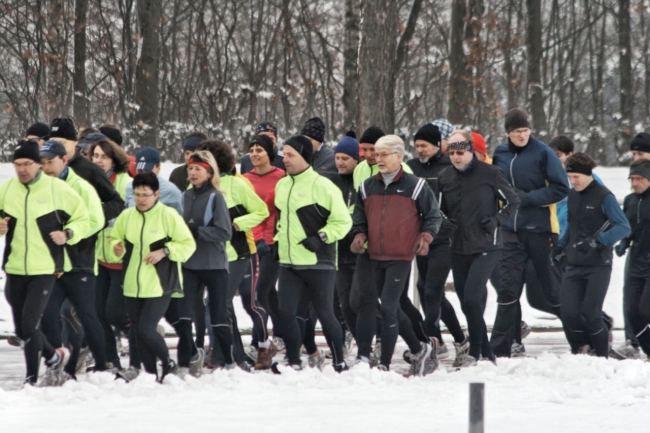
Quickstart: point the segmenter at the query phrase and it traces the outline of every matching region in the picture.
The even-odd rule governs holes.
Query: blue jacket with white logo
[[[497,147],[493,157],[493,164],[501,169],[509,183],[514,188],[525,192],[528,203],[524,206],[523,202],[519,209],[502,225],[507,229],[517,232],[521,231],[539,233],[559,233],[560,228],[557,217],[555,203],[559,202],[567,196],[569,189],[566,173],[561,163],[551,148],[543,142],[531,137],[525,147],[518,148],[509,142]]]

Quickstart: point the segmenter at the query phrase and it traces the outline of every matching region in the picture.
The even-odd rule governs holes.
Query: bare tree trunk
[[[137,125],[143,128],[144,132],[140,141],[141,145],[157,147],[158,126],[158,105],[160,96],[159,83],[160,32],[160,26],[162,14],[162,0],[138,0],[137,6],[140,30],[140,36],[142,40],[141,54],[136,67],[136,102],[139,106],[137,117]]]
[[[632,73],[631,46],[630,0],[619,0],[618,23],[619,63],[620,95],[620,111],[619,130],[622,143],[619,145],[619,149],[623,149],[629,142],[633,134],[634,78]]]
[[[344,112],[344,124],[347,127],[354,127],[358,117],[355,99],[359,76],[358,65],[358,59],[360,36],[360,0],[345,0],[345,35],[344,58],[344,80],[342,101]]]
[[[74,99],[74,114],[77,124],[88,126],[90,125],[89,112],[89,104],[85,72],[86,72],[85,65],[87,55],[86,48],[86,28],[89,0],[76,0],[75,5],[74,53],[74,73],[73,77]]]
[[[545,140],[548,134],[547,121],[544,105],[544,100],[541,76],[542,44],[542,21],[541,0],[527,0],[527,17],[528,19],[526,37],[527,61],[527,81],[529,92],[529,108],[532,119],[533,126],[533,130],[540,139]]]
[[[397,44],[396,39],[398,30],[397,11],[397,0],[364,0],[362,15],[361,40],[359,55],[358,126],[361,131],[372,124],[378,125],[391,134],[394,130],[394,96],[390,93],[395,90],[392,74],[392,64]]]
[[[449,107],[447,117],[452,124],[463,125],[469,122],[469,109],[471,98],[471,71],[468,67],[468,61],[464,49],[465,27],[465,23],[467,19],[467,9],[466,0],[453,0],[451,14],[451,44],[449,58],[450,71],[449,90]]]

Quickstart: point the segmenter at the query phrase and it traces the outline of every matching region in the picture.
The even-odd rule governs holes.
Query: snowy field
[[[529,307],[523,297],[523,318],[536,329],[525,341],[529,358],[499,360],[497,366],[481,361],[478,367],[456,372],[451,369],[451,360],[445,360],[438,371],[428,377],[406,379],[396,372],[384,373],[358,365],[342,375],[336,375],[328,364],[323,371],[309,370],[298,373],[286,370],[281,376],[266,373],[250,374],[238,371],[207,373],[199,379],[170,377],[162,386],[155,383],[152,376],[142,375],[131,385],[116,381],[108,373],[79,376],[79,383],[68,382],[61,388],[20,390],[25,367],[22,352],[0,340],[0,431],[161,432],[213,428],[223,432],[242,431],[248,428],[282,432],[456,432],[467,431],[468,387],[469,382],[486,382],[486,432],[642,432],[650,423],[650,362],[605,360],[584,356],[571,356],[558,321]],[[623,259],[616,258],[604,310],[615,318],[616,329],[622,329]],[[629,191],[628,168],[598,168],[596,172],[621,201]],[[4,296],[0,296],[0,336],[13,332],[12,317]],[[496,313],[496,295],[490,287],[485,319],[490,328]],[[250,320],[236,300],[238,319],[242,328],[251,328]],[[14,175],[12,164],[0,164],[0,182]],[[401,355],[406,346],[399,342],[394,358],[396,369],[405,368]],[[616,331],[614,345],[621,344],[624,339],[622,331]],[[459,311],[458,301],[453,293],[447,293],[448,298]],[[164,164],[163,175],[169,174],[175,165]],[[174,355],[175,339],[167,338]]]

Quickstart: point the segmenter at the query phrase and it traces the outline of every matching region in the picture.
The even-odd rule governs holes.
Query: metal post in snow
[[[469,392],[470,399],[469,400],[469,433],[484,433],[484,403],[485,387],[484,383],[470,383]]]

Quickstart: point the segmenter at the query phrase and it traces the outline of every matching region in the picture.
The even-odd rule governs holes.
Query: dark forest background
[[[614,165],[624,161],[630,138],[650,124],[650,1],[604,0],[115,0],[3,0],[0,4],[0,138],[3,148],[10,149],[31,123],[69,114],[79,126],[97,126],[110,121],[125,131],[128,151],[143,145],[157,145],[168,159],[179,160],[183,136],[197,129],[232,143],[241,153],[257,122],[269,120],[278,124],[280,138],[296,134],[307,117],[321,116],[327,125],[326,141],[335,142],[350,128],[360,131],[373,124],[404,136],[411,145],[413,133],[423,124],[444,116],[455,125],[470,128],[485,135],[491,149],[504,140],[503,115],[510,107],[521,106],[531,114],[535,136],[547,140],[561,132],[572,137],[580,149],[591,153],[601,164]]]

